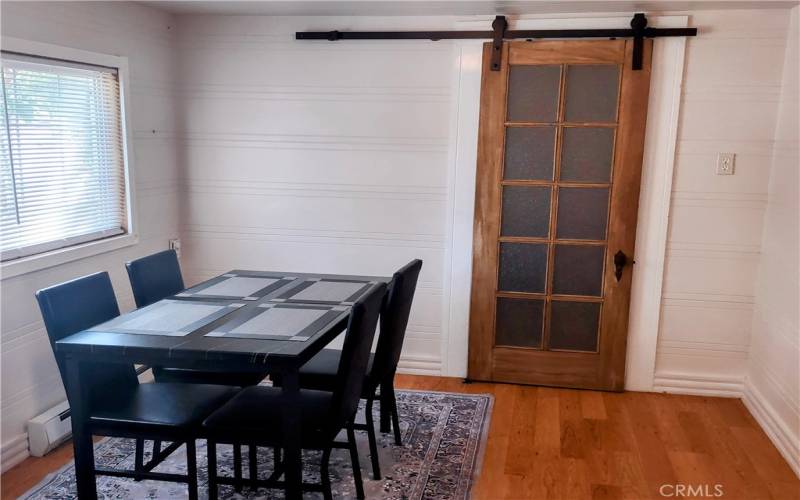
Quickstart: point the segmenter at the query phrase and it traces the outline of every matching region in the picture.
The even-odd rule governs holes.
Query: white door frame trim
[[[629,390],[649,391],[653,389],[657,343],[660,321],[662,288],[678,123],[684,69],[685,37],[655,39],[637,233],[628,340],[625,387]],[[450,163],[448,175],[448,235],[446,259],[444,328],[442,342],[442,374],[452,376],[465,377],[467,369],[474,207],[481,69],[481,41],[455,42],[454,93],[457,97],[452,114]],[[511,20],[514,29],[589,28],[626,27],[631,14],[616,16],[542,17]],[[666,27],[688,27],[689,16],[648,16],[649,26]],[[479,29],[492,19],[488,18],[458,22],[459,29]]]

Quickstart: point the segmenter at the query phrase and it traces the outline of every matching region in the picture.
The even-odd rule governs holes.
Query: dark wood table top
[[[56,353],[76,358],[195,368],[235,368],[239,370],[263,371],[267,364],[270,368],[297,367],[303,364],[346,328],[352,304],[376,283],[391,281],[389,277],[298,273],[234,270],[199,284],[164,300],[119,316],[113,320],[67,337],[56,342]]]

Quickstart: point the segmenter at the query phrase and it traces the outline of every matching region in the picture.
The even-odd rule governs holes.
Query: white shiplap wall
[[[172,17],[156,10],[135,4],[2,2],[2,35],[98,52],[129,57],[131,115],[134,132],[132,153],[136,170],[136,190],[140,240],[137,245],[28,274],[1,280],[2,291],[0,347],[2,354],[2,399],[0,406],[2,417],[2,464],[4,470],[27,455],[27,437],[24,429],[27,420],[65,399],[63,388],[34,296],[35,290],[63,281],[102,270],[109,270],[122,309],[129,309],[134,305],[123,263],[127,260],[166,248],[168,239],[176,236],[178,228],[176,146],[172,139],[175,113],[171,93],[173,85]]]
[[[701,36],[688,40],[671,210],[655,383],[657,389],[704,393],[741,395],[749,349],[756,279],[761,251],[761,238],[772,160],[788,26],[788,10],[769,11],[721,11],[692,13],[692,24],[701,28]],[[715,176],[716,155],[720,152],[736,153],[736,167],[734,176]]]
[[[285,18],[218,16],[192,16],[180,18],[178,47],[181,79],[178,95],[183,112],[181,138],[185,144],[183,170],[185,212],[182,226],[184,271],[191,283],[233,268],[244,268],[388,275],[413,258],[422,258],[424,264],[407,335],[402,367],[438,374],[441,366],[441,333],[444,327],[448,186],[447,178],[453,101],[454,49],[448,42],[294,42],[294,31],[331,26],[346,28],[392,26],[397,29],[446,25],[447,19],[403,18],[392,20],[373,18]]]
[[[799,6],[793,10],[785,58],[780,100],[780,107],[773,151],[773,160],[761,250],[762,254],[756,291],[747,376],[745,383],[745,402],[798,475],[800,475],[800,187],[800,69],[800,30],[798,24]]]

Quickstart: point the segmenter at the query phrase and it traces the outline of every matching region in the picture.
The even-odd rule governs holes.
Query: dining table
[[[241,372],[268,372],[281,376],[281,407],[284,438],[284,465],[287,497],[301,498],[302,463],[299,406],[299,368],[346,329],[352,305],[376,283],[390,283],[391,277],[242,270],[233,270],[210,279],[153,304],[121,315],[112,320],[56,341],[55,351],[65,366],[67,385],[78,388],[70,407],[78,497],[83,499],[97,498],[93,471],[93,440],[87,423],[89,394],[79,382],[80,365],[84,363],[114,363]]]

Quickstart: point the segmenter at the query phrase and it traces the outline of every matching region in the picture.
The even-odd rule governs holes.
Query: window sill
[[[139,239],[137,234],[126,234],[63,248],[6,262],[0,263],[0,281],[10,278],[31,273],[70,262],[94,256],[137,244]]]

